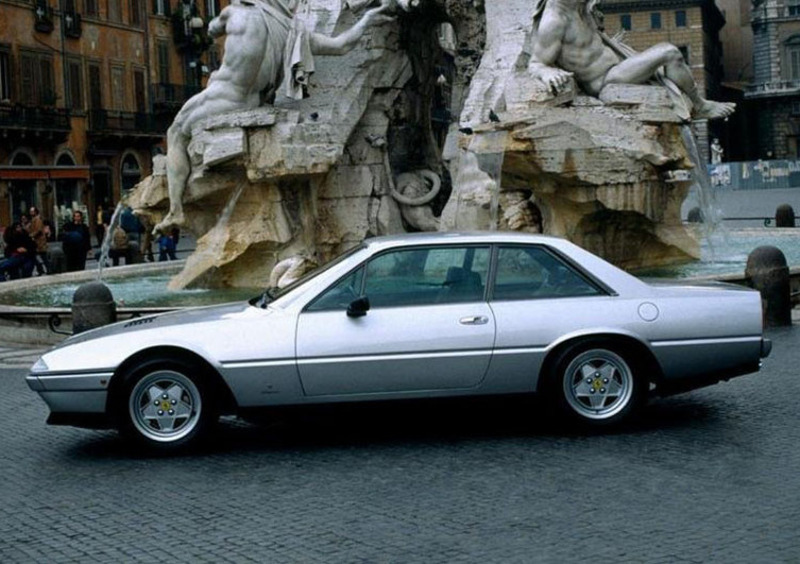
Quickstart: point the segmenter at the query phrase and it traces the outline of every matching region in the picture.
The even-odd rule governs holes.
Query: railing
[[[162,117],[148,113],[128,112],[105,110],[90,110],[89,115],[89,132],[93,134],[116,134],[139,135],[165,135],[169,123]]]
[[[175,108],[182,106],[187,100],[202,90],[201,86],[188,85],[164,83],[156,83],[152,89],[153,93],[152,97],[154,105],[162,107]]]
[[[800,80],[786,80],[782,81],[776,81],[765,83],[756,84],[748,86],[746,93],[746,97],[751,98],[774,95],[791,95],[800,93]]]
[[[61,108],[30,107],[17,105],[15,106],[0,106],[0,127],[5,128],[41,130],[46,131],[69,132],[71,128],[68,110]]]
[[[40,320],[46,323],[49,330],[53,333],[64,335],[73,335],[72,331],[67,331],[61,328],[65,320],[72,322],[72,308],[61,308],[46,308],[6,309],[0,308],[0,320],[6,320],[15,322],[30,323]],[[116,307],[117,321],[121,321],[138,318],[144,315],[152,315],[182,309],[175,307],[165,307],[161,308],[151,307]]]
[[[64,27],[64,33],[66,37],[76,39],[80,38],[82,33],[82,20],[81,15],[73,11],[67,11],[62,14],[62,19]]]
[[[752,10],[752,23],[780,20],[800,20],[800,5],[764,5]]]

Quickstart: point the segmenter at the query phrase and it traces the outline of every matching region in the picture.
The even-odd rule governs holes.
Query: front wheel
[[[562,410],[573,419],[594,426],[615,424],[629,417],[643,402],[645,385],[635,374],[635,365],[620,354],[605,347],[593,346],[586,346],[567,350],[556,364],[556,379],[552,390],[557,393]]]
[[[190,367],[174,364],[144,367],[132,373],[128,380],[122,427],[123,432],[148,448],[165,451],[181,449],[198,442],[214,419],[210,397],[203,382]]]

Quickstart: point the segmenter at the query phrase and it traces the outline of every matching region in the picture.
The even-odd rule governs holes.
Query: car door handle
[[[485,316],[467,316],[469,317],[464,317],[459,320],[459,323],[463,325],[483,325],[488,323],[489,319]]]

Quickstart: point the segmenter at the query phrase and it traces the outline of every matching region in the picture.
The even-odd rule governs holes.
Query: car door
[[[490,253],[489,246],[452,246],[403,249],[389,251],[372,258],[328,289],[304,309],[298,320],[296,347],[299,372],[304,391],[309,396],[367,394],[390,394],[472,388],[480,384],[486,373],[495,337],[495,324],[491,310],[484,299]],[[347,305],[358,296],[366,296],[371,307],[364,316],[354,317],[347,315]]]
[[[619,317],[620,301],[605,288],[568,261],[541,245],[500,245],[497,250],[494,280],[490,296],[490,302],[497,325],[496,345],[489,377],[493,388],[514,391],[532,390],[536,387],[539,370],[549,345],[562,336],[587,328],[602,326]]]

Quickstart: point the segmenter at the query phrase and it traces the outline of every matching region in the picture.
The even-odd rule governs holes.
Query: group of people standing
[[[4,230],[2,239],[4,244],[3,258],[0,262],[0,281],[31,277],[35,269],[38,275],[64,270],[68,272],[85,270],[87,258],[92,257],[92,235],[84,220],[84,212],[77,210],[72,211],[72,218],[61,226],[58,235],[63,253],[63,267],[51,268],[48,251],[49,242],[53,240],[53,227],[44,221],[36,207],[31,205],[28,213],[23,215],[19,221],[15,221]],[[152,249],[153,237],[128,207],[122,214],[121,220],[115,227],[110,236],[110,247],[108,256],[116,267],[123,258],[126,264],[143,260],[155,261]],[[168,234],[159,232],[155,241],[159,250],[159,261],[176,260],[176,247],[180,234],[176,228]],[[111,221],[111,212],[98,206],[95,234],[98,248],[102,245]],[[135,254],[142,256],[137,260]],[[100,259],[98,250],[96,258]]]
[[[41,217],[38,208],[31,206],[28,214],[24,215],[20,221],[15,221],[3,231],[4,257],[0,264],[0,281],[19,278],[30,277],[35,268],[40,275],[45,273],[47,269],[47,248],[51,230]]]

